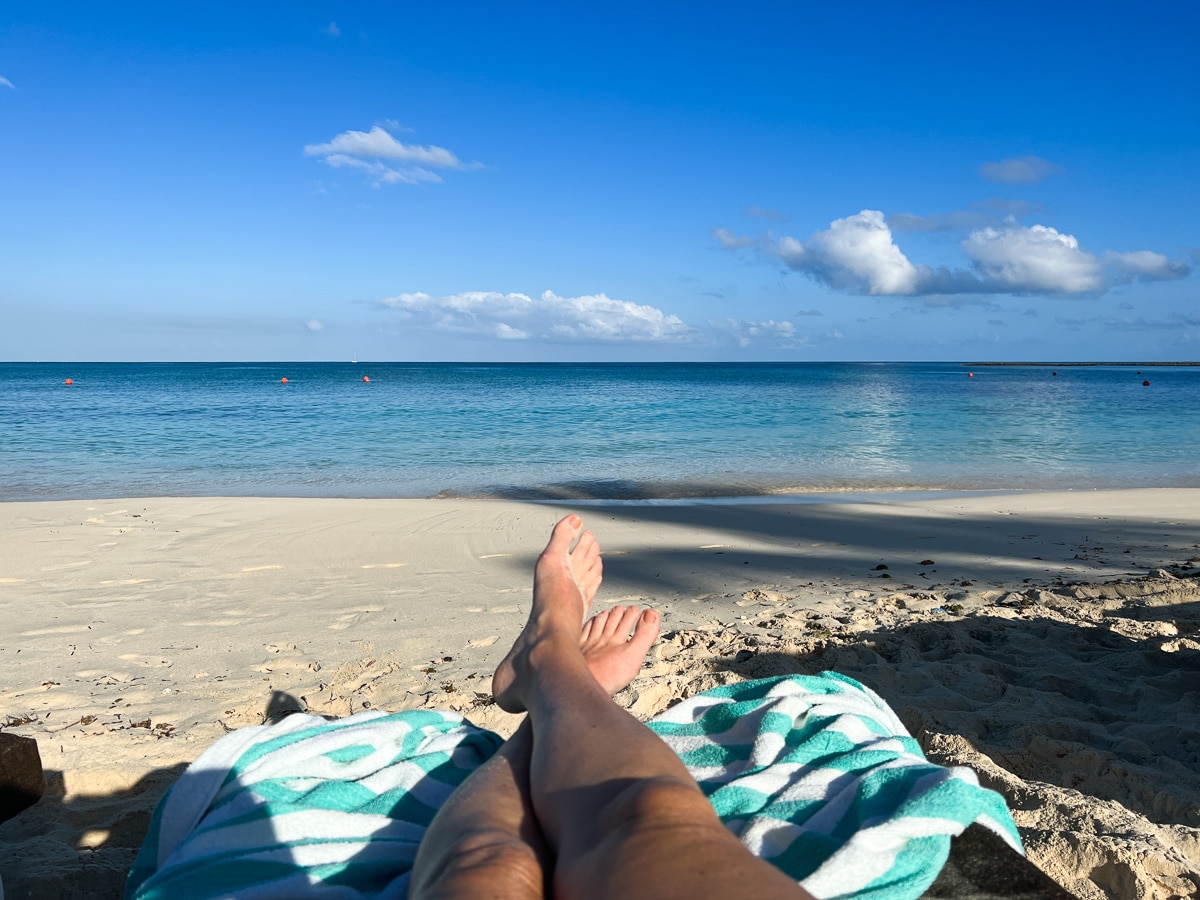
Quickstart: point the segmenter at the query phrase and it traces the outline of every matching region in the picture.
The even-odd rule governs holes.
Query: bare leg
[[[577,516],[568,516],[558,524],[535,569],[534,599],[529,621],[494,677],[493,692],[503,709],[528,709],[533,743],[530,777],[532,803],[543,834],[556,859],[552,886],[556,896],[653,898],[710,896],[803,897],[807,894],[782,872],[751,854],[726,830],[678,757],[644,725],[611,702],[603,687],[590,672],[579,644],[579,628],[591,600],[576,572],[569,546],[583,527]],[[595,542],[585,532],[578,546]]]
[[[553,865],[530,802],[530,764],[534,736],[528,718],[489,761],[469,776],[438,811],[417,853],[410,886],[410,897],[475,897],[534,898],[544,896]],[[646,652],[659,634],[658,613],[618,606],[591,617],[577,634],[578,645],[592,677],[611,694],[627,685],[639,672]],[[595,540],[581,541],[570,559],[577,586],[589,604],[600,584],[602,568]]]

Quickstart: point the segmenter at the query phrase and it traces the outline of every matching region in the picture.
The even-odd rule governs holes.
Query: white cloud
[[[815,233],[805,245],[790,237],[781,238],[775,250],[789,267],[805,272],[835,288],[876,295],[912,294],[917,292],[923,272],[911,263],[894,242],[882,212],[874,210],[863,210],[858,214],[833,221],[827,230]]]
[[[1190,274],[1192,268],[1184,261],[1172,261],[1167,256],[1151,251],[1144,250],[1124,253],[1112,251],[1105,252],[1105,259],[1114,270],[1114,282],[1127,283],[1136,280],[1148,282],[1152,281],[1175,280],[1183,278]]]
[[[322,29],[323,33],[332,37],[339,37],[343,34],[335,22],[331,21],[326,28]]]
[[[725,228],[715,228],[711,231],[711,235],[721,244],[724,249],[737,249],[753,245],[757,241],[750,237],[737,235]]]
[[[734,236],[720,228],[712,233],[728,250],[756,243],[767,253],[779,257],[787,266],[831,287],[853,293],[880,296],[915,296],[965,299],[965,295],[1012,294],[1068,295],[1103,291],[1110,285],[1097,258],[1080,248],[1075,237],[1044,225],[1023,226],[1009,220],[1004,226],[976,228],[960,244],[971,266],[936,268],[910,261],[895,241],[882,211],[868,210],[832,222],[827,230],[818,231],[804,243],[787,235],[775,241],[768,235],[758,240]],[[1113,266],[1130,278],[1156,279],[1185,277],[1191,270],[1186,264],[1171,262],[1157,253],[1111,254]]]
[[[409,321],[428,327],[482,335],[507,340],[674,342],[693,340],[697,333],[676,316],[666,314],[655,307],[612,299],[603,294],[563,298],[548,290],[535,299],[520,293],[468,292],[438,297],[423,293],[404,293],[381,300],[382,306],[402,312]]]
[[[994,292],[1029,293],[1077,293],[1102,290],[1106,286],[1097,259],[1079,248],[1076,238],[1048,226],[1036,225],[1029,227],[1012,225],[1001,229],[985,228],[972,233],[962,242],[962,247],[982,277],[984,289]]]
[[[10,80],[0,75],[0,86],[7,87],[11,89],[15,89],[15,87]]]
[[[979,174],[986,180],[1006,184],[1033,184],[1041,181],[1050,175],[1063,172],[1062,168],[1034,155],[1029,155],[1021,157],[1008,158],[995,162],[986,162],[979,167]]]
[[[324,330],[325,326],[321,321],[314,319],[310,319],[304,323],[307,329],[313,332],[318,332]]]
[[[373,179],[374,186],[399,183],[414,184],[425,182],[440,182],[442,178],[430,169],[459,169],[466,168],[453,152],[441,147],[404,144],[383,128],[377,125],[368,132],[350,130],[336,136],[329,142],[304,146],[304,154],[321,157],[325,163],[335,168],[356,168],[369,174]]]

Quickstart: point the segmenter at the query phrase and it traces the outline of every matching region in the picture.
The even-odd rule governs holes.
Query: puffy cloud
[[[711,235],[721,244],[724,249],[735,249],[750,246],[756,243],[756,239],[746,236],[741,236],[737,235],[725,228],[715,228],[711,231]]]
[[[912,294],[917,292],[923,271],[911,263],[894,242],[882,212],[874,210],[863,210],[858,214],[833,221],[827,230],[815,233],[806,244],[786,236],[777,243],[776,252],[789,267],[807,273],[832,287],[876,295]]]
[[[1077,293],[1102,290],[1105,286],[1098,261],[1092,255],[1080,250],[1076,238],[1048,226],[1034,225],[1028,228],[1014,225],[1002,229],[986,228],[971,233],[961,245],[982,277],[984,289],[996,292],[1029,293]]]
[[[1050,175],[1062,172],[1062,168],[1034,155],[1029,155],[1021,157],[1008,158],[995,162],[985,162],[979,168],[979,174],[986,180],[1006,184],[1033,184],[1041,181]]]
[[[697,334],[680,319],[651,306],[612,299],[603,294],[563,298],[548,290],[535,299],[520,293],[468,292],[438,297],[423,293],[405,293],[383,299],[380,304],[404,314],[410,321],[430,327],[489,336],[507,340],[598,341],[673,342],[692,340]]]
[[[1102,292],[1115,283],[1177,279],[1190,275],[1192,266],[1151,251],[1106,254],[1105,258],[1114,274],[1108,278],[1098,258],[1080,248],[1076,238],[1047,225],[1018,225],[1010,216],[1003,225],[979,227],[969,232],[960,245],[971,265],[954,268],[928,266],[911,262],[894,240],[892,231],[882,212],[869,209],[832,222],[827,230],[815,232],[805,243],[787,235],[775,240],[769,234],[757,239],[735,235],[725,229],[714,229],[713,235],[727,250],[757,244],[763,251],[828,286],[853,293],[884,296],[892,295],[928,297],[927,304],[952,305],[966,302],[969,295],[1016,294],[1065,295]]]
[[[1145,282],[1182,279],[1191,273],[1191,267],[1183,261],[1173,261],[1164,255],[1151,251],[1143,250],[1124,253],[1112,251],[1105,252],[1105,260],[1114,268],[1114,280],[1120,283],[1126,283],[1136,280]]]
[[[321,30],[323,33],[332,37],[340,37],[342,33],[336,22],[331,21],[327,27]]]
[[[321,321],[315,319],[311,319],[304,322],[304,327],[313,332],[318,332],[324,330],[325,326]]]
[[[329,142],[304,146],[304,154],[321,157],[325,163],[335,168],[356,168],[369,174],[374,180],[374,186],[399,183],[414,184],[425,182],[440,182],[441,178],[432,169],[460,169],[465,167],[453,152],[441,147],[403,144],[381,126],[375,125],[367,132],[350,130],[336,136]]]

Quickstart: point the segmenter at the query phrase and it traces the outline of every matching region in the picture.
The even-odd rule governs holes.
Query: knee
[[[668,827],[703,827],[720,823],[711,805],[695,784],[668,775],[636,780],[624,788],[613,800],[606,811],[613,824],[623,829],[635,830]]]
[[[498,896],[539,898],[543,896],[545,876],[539,859],[531,846],[510,833],[501,830],[481,829],[462,836],[440,854],[440,864],[419,883],[413,882],[409,896],[431,898],[493,895]]]

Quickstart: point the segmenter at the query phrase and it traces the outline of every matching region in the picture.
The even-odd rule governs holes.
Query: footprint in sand
[[[483,638],[468,640],[467,645],[468,647],[477,648],[490,646],[496,643],[499,638],[496,636],[488,636]]]

